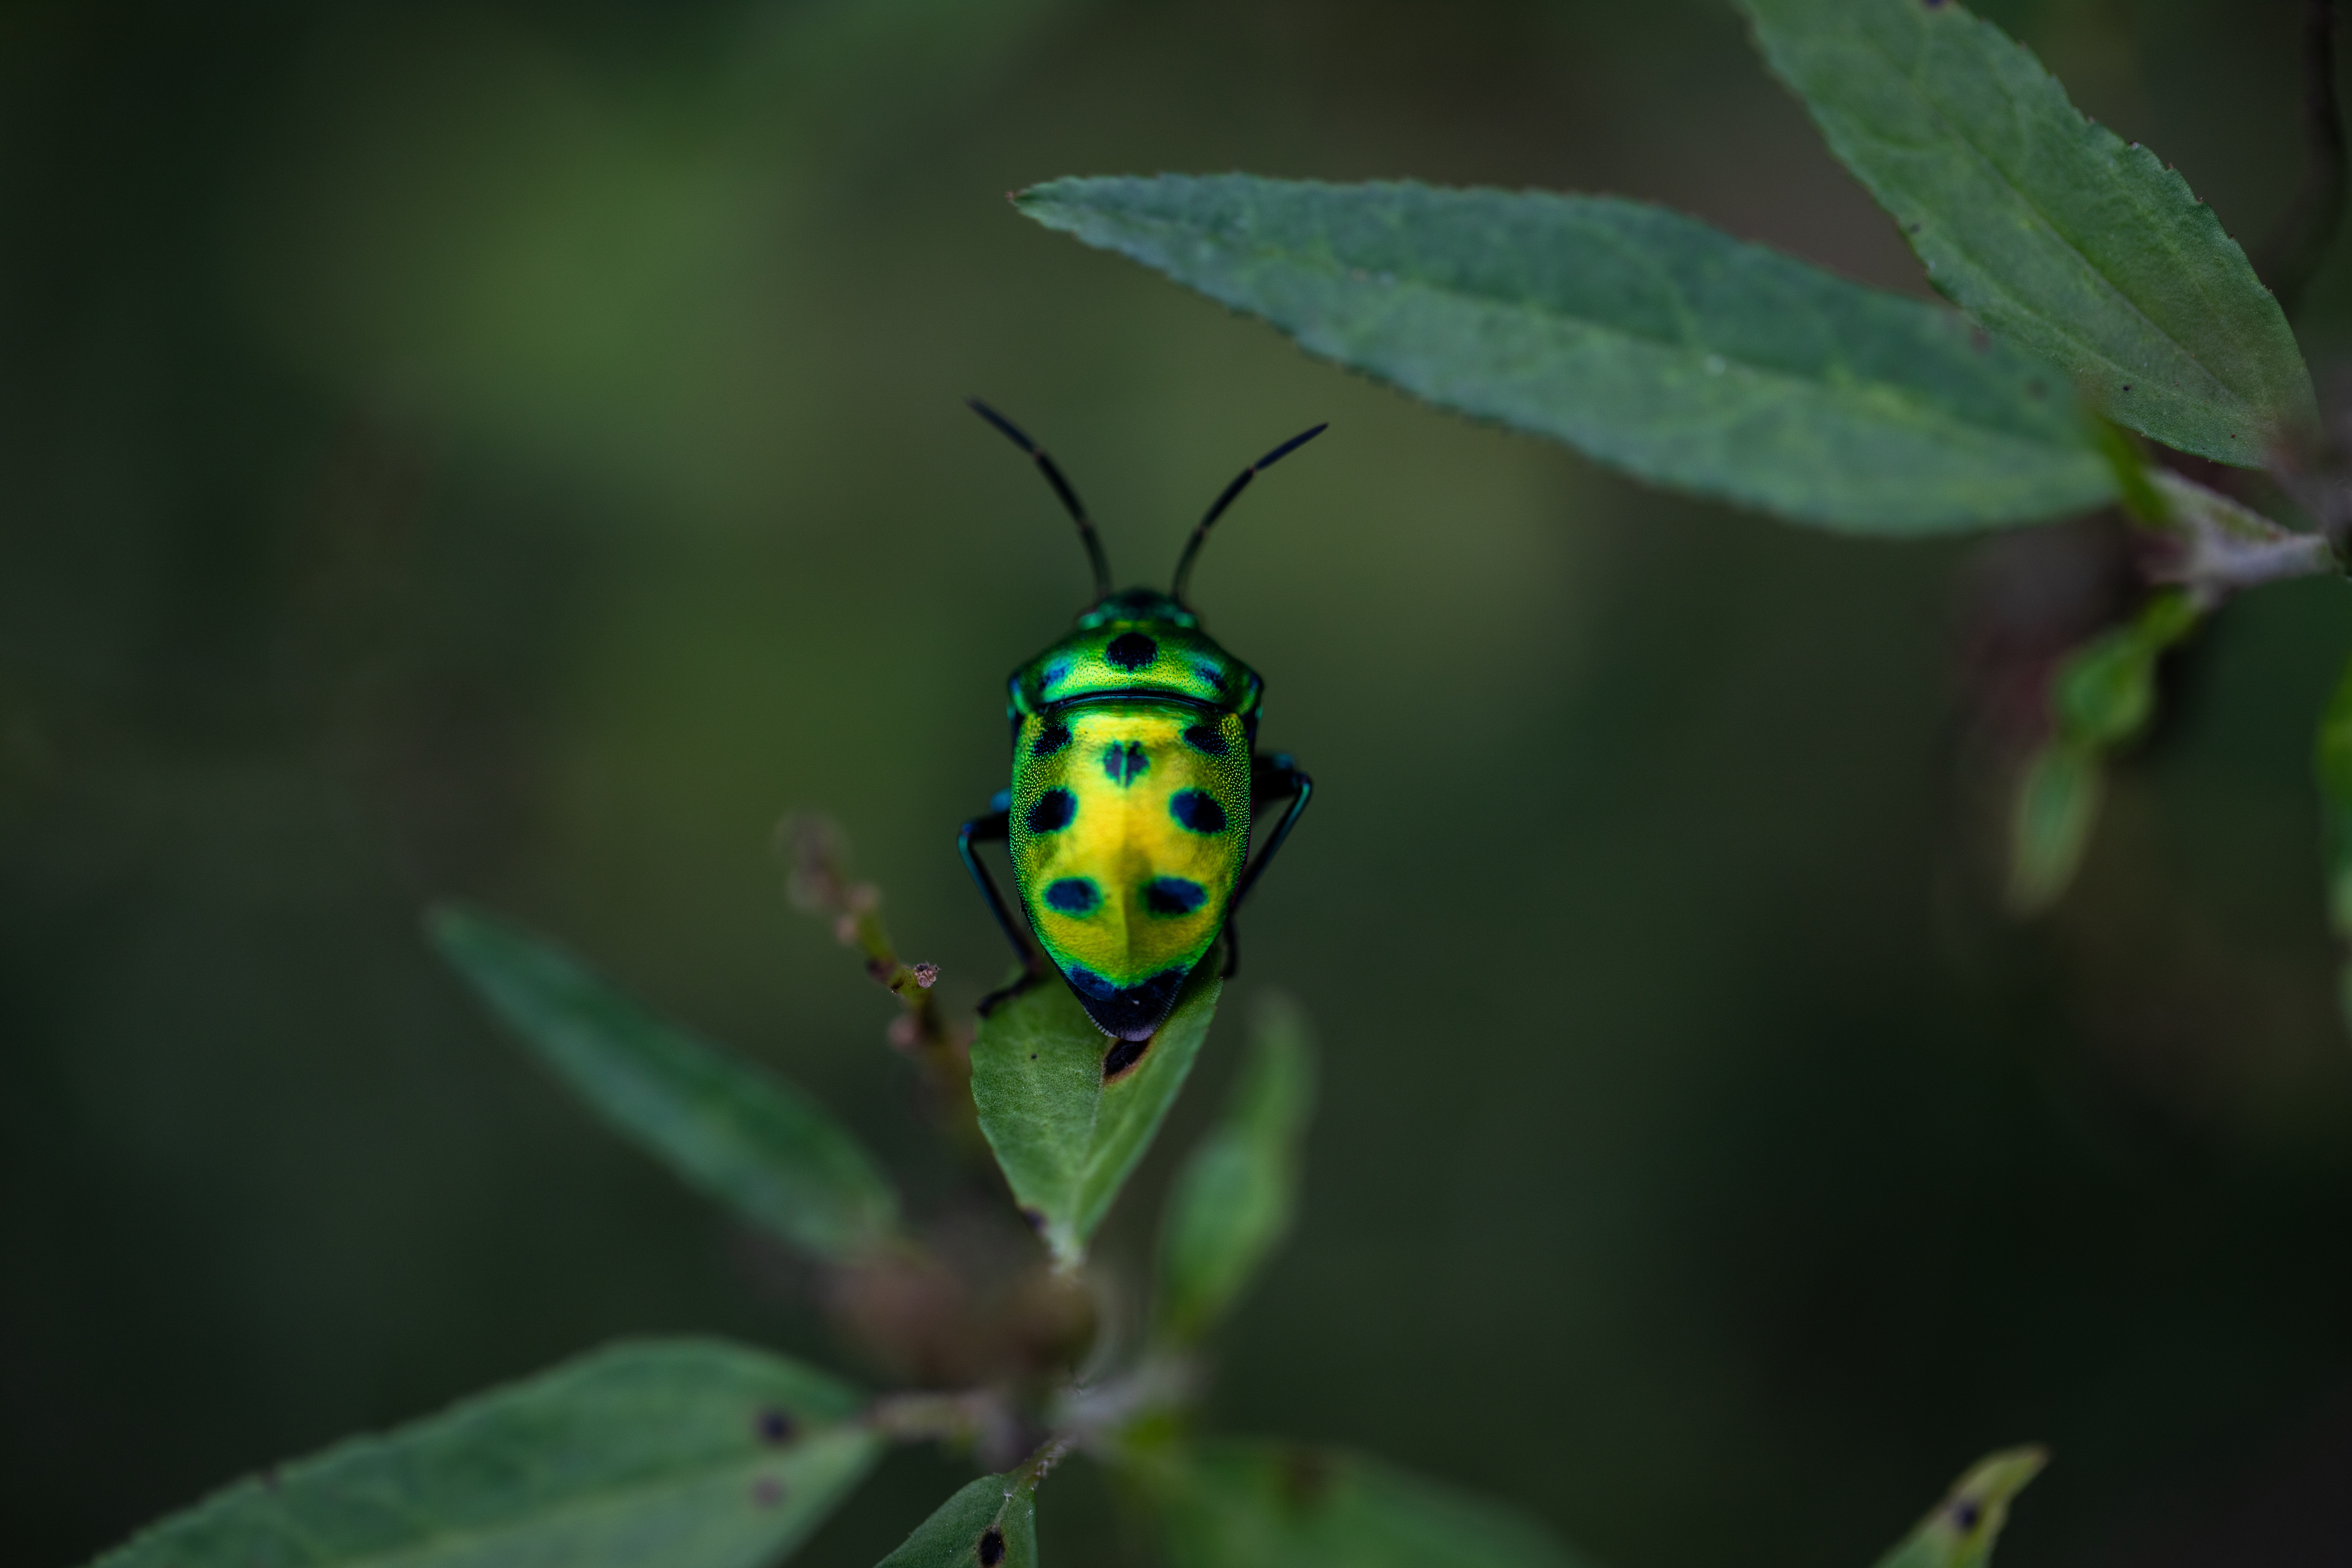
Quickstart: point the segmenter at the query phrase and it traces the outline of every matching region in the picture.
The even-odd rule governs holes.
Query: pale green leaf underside
[[[1170,1568],[1580,1568],[1583,1560],[1561,1547],[1542,1527],[1517,1511],[1361,1457],[1266,1441],[1223,1440],[1146,1462],[1139,1476],[1160,1510]]]
[[[869,1155],[822,1107],[777,1076],[667,1023],[616,991],[576,959],[518,926],[479,911],[444,906],[428,921],[436,945],[520,1038],[598,1112],[695,1187],[809,1252],[835,1260],[853,1257],[894,1235],[899,1223],[896,1193]]]
[[[1023,1474],[984,1475],[957,1491],[877,1566],[886,1568],[1036,1568],[1034,1479]]]
[[[2170,446],[2225,462],[2253,466],[2315,427],[2315,402],[2308,374],[2281,309],[2215,216],[2155,154],[2088,121],[2031,53],[1958,4],[1924,5],[1919,0],[1743,0],[1768,62],[1807,104],[1835,153],[1895,218],[1939,289],[1984,322],[2060,367],[2101,413]]]
[[[1943,1501],[1877,1563],[1877,1568],[1983,1568],[2007,1520],[2010,1503],[2046,1464],[2047,1453],[2039,1447],[2026,1447],[1997,1452],[1979,1461],[1958,1481]]]
[[[1213,950],[1188,982],[1175,1007],[1138,1061],[1110,1082],[1103,1081],[1104,1060],[1111,1045],[1058,979],[1048,979],[999,1006],[982,1022],[971,1051],[973,1099],[980,1124],[1018,1201],[1060,1264],[1075,1266],[1164,1118],[1192,1067],[1213,1016],[1221,990],[1219,950]]]
[[[1266,318],[1308,349],[1444,406],[1556,438],[1644,479],[1810,522],[1859,531],[1909,535],[2047,518],[2104,503],[2114,487],[2063,377],[1987,338],[1951,310],[1862,287],[1659,207],[1609,198],[1387,184],[1340,185],[1238,176],[1061,179],[1020,194],[1020,209],[1040,222],[1140,261],[1232,307]]]
[[[1157,1330],[1167,1338],[1181,1342],[1199,1337],[1224,1315],[1289,1228],[1296,1206],[1301,1142],[1313,1105],[1315,1054],[1304,1015],[1287,1000],[1269,998],[1259,1005],[1249,1052],[1223,1116],[1186,1162],[1171,1190],[1160,1234]]]
[[[857,1418],[858,1391],[785,1359],[709,1340],[619,1344],[380,1436],[361,1437],[236,1486],[149,1530],[100,1561],[99,1568],[759,1568],[796,1546],[867,1472],[881,1443]]]

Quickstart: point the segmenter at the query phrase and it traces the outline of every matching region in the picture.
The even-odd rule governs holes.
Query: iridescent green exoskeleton
[[[1099,536],[1054,461],[1011,422],[974,399],[972,407],[1034,459],[1076,524],[1095,573],[1097,599],[1071,633],[1013,671],[1008,687],[1013,750],[1011,786],[960,830],[959,852],[1024,965],[1022,980],[984,1000],[981,1010],[1044,977],[1040,948],[1103,1032],[1130,1043],[1149,1040],[1168,1015],[1187,978],[1224,936],[1228,974],[1235,959],[1232,917],[1306,809],[1313,784],[1287,755],[1256,751],[1262,680],[1208,636],[1183,600],[1192,566],[1212,525],[1257,473],[1323,431],[1320,425],[1284,443],[1244,469],[1218,498],[1187,542],[1168,592],[1140,587],[1115,592]],[[1007,840],[1023,920],[1015,921],[973,849],[978,840]],[[1248,854],[1253,826],[1267,805],[1288,803],[1253,861]]]

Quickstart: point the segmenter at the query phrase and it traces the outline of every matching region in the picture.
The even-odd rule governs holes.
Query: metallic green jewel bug
[[[1009,683],[1013,783],[960,830],[959,853],[1024,967],[1023,978],[982,1001],[982,1011],[1042,979],[1048,960],[1105,1035],[1139,1044],[1158,1031],[1187,979],[1223,936],[1228,974],[1234,964],[1233,916],[1307,808],[1313,784],[1288,755],[1255,750],[1263,685],[1256,673],[1210,637],[1184,600],[1191,570],[1213,524],[1258,473],[1325,430],[1321,424],[1283,443],[1241,472],[1216,500],[1187,542],[1167,593],[1141,586],[1116,592],[1100,539],[1075,492],[1049,457],[1012,422],[975,399],[971,407],[1034,459],[1075,521],[1096,576],[1096,601],[1067,635],[1014,670]],[[1023,920],[1015,921],[973,847],[984,839],[1007,842]],[[1253,826],[1267,805],[1288,803],[1253,860],[1248,854]]]

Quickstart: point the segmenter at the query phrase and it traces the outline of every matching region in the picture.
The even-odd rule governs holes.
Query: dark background
[[[1096,509],[1123,576],[1159,578],[1197,510],[1248,457],[1315,418],[1334,426],[1234,512],[1195,581],[1212,628],[1268,679],[1267,741],[1299,752],[1324,790],[1255,910],[1240,995],[1278,982],[1319,1020],[1328,1057],[1303,1227],[1228,1337],[1220,1423],[1351,1444],[1522,1503],[1615,1568],[1868,1563],[1981,1450],[2032,1437],[2056,1449],[2001,1552],[2006,1567],[2352,1558],[2352,1071],[2324,927],[2307,735],[2352,636],[2340,584],[2294,584],[2232,605],[2180,668],[2166,731],[2120,778],[2082,885],[2049,920],[2011,927],[1987,895],[1972,628],[2039,591],[2037,555],[1983,570],[1981,545],[1847,542],[1640,489],[1549,444],[1467,425],[1300,356],[1274,334],[1016,216],[1002,193],[1059,174],[1226,170],[1606,190],[1663,201],[1864,279],[1916,292],[1918,268],[1715,5],[1113,3],[129,5],[87,0],[0,12],[0,1505],[10,1561],[64,1568],[229,1478],[632,1331],[723,1331],[832,1357],[814,1314],[762,1280],[727,1224],[590,1121],[494,1034],[416,937],[424,901],[463,892],[555,931],[653,1000],[809,1085],[894,1159],[929,1168],[881,995],[782,893],[767,836],[787,806],[824,806],[846,825],[907,947],[969,1002],[1003,958],[950,847],[954,824],[1004,781],[1001,679],[1079,607],[1084,563],[1042,484],[958,399],[983,392],[1047,440]],[[1997,8],[2097,116],[2173,160],[2242,238],[2269,227],[2298,177],[2294,5],[2055,0]],[[958,1479],[945,1459],[898,1456],[803,1560],[870,1563]],[[1115,1221],[1107,1253],[1132,1275],[1164,1177],[1231,1070],[1229,1028]],[[1113,1558],[1102,1480],[1076,1467],[1045,1494],[1045,1551],[1060,1564]],[[2299,323],[2318,363],[2352,314],[2352,272],[2332,267]]]

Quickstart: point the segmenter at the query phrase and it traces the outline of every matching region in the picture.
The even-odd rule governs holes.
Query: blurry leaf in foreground
[[[1191,1155],[1172,1185],[1160,1230],[1156,1329],[1179,1342],[1194,1339],[1219,1321],[1288,1230],[1296,1206],[1300,1149],[1314,1096],[1315,1052],[1303,1013],[1286,998],[1268,997],[1259,1006],[1250,1047],[1223,1118]]]
[[[1060,1265],[1074,1267],[1156,1132],[1190,1072],[1213,1017],[1221,989],[1222,949],[1213,949],[1193,973],[1166,1021],[1137,1057],[1131,1044],[1106,1037],[1059,979],[1050,978],[999,1005],[981,1025],[972,1048],[973,1096],[981,1125],[1018,1202]]]
[[[514,924],[479,911],[446,905],[433,911],[427,923],[436,945],[522,1041],[602,1115],[694,1186],[814,1255],[842,1261],[869,1250],[896,1234],[899,1214],[895,1192],[866,1152],[823,1108],[781,1079],[657,1017],[616,991],[567,953]]]
[[[2352,663],[2347,663],[2326,710],[2315,737],[2315,762],[2323,817],[2325,852],[2327,858],[2327,906],[2331,928],[2341,942],[2352,945]],[[2340,970],[2339,1000],[2347,1027],[2352,1027],[2352,959]]]
[[[2035,1446],[2000,1451],[1978,1462],[1955,1485],[1949,1494],[1904,1540],[1878,1562],[1876,1568],[1980,1568],[1989,1562],[1994,1542],[2006,1523],[2010,1503],[2047,1463],[2047,1451]]]
[[[1583,1561],[1559,1545],[1539,1524],[1514,1510],[1364,1458],[1270,1441],[1228,1439],[1139,1460],[1136,1478],[1160,1510],[1171,1568],[1580,1568]]]
[[[1037,1568],[1034,1510],[1035,1471],[1028,1469],[979,1478],[955,1493],[882,1562],[878,1568]]]
[[[361,1437],[239,1484],[152,1528],[100,1561],[104,1568],[475,1568],[510,1563],[563,1564],[565,1568],[758,1568],[794,1548],[865,1476],[882,1443],[856,1416],[862,1401],[856,1390],[789,1360],[717,1341],[624,1342],[380,1436]]]
[[[2096,817],[2104,786],[2103,763],[2111,752],[2140,734],[2154,710],[2156,668],[2160,656],[2196,626],[2203,614],[2194,595],[2176,588],[2152,596],[2134,619],[2078,649],[2060,664],[2049,686],[2053,734],[2028,762],[2021,773],[2012,810],[2007,902],[2021,916],[2041,911],[2062,895],[2076,873]]]
[[[2311,379],[2282,310],[2216,216],[2158,156],[2088,120],[2031,53],[1960,5],[1904,0],[1742,0],[1768,62],[1806,103],[1832,150],[1896,220],[1939,289],[1984,321],[2062,369],[2101,413],[2164,443],[2223,462],[2254,466],[2316,428]]]
[[[2056,517],[2105,502],[2115,488],[2063,377],[1993,341],[1949,310],[1865,288],[1659,207],[1615,199],[1390,183],[1347,185],[1228,176],[1057,179],[1015,197],[1028,216],[1157,268],[1218,300],[1269,320],[1311,352],[1378,376],[1433,403],[1556,438],[1644,479],[1813,523],[1872,533],[1918,534]]]

